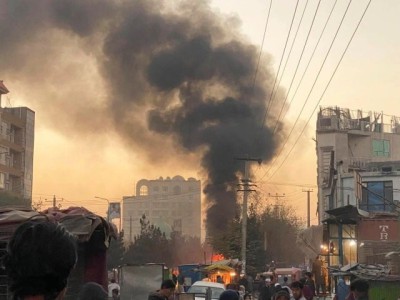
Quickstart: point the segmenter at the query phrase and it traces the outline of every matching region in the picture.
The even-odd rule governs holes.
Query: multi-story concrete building
[[[347,109],[327,107],[321,109],[318,115],[316,140],[317,144],[318,176],[318,192],[320,220],[326,217],[325,211],[349,204],[356,205],[357,197],[362,200],[362,192],[357,194],[356,186],[352,179],[356,178],[356,172],[363,175],[364,179],[369,178],[368,182],[380,180],[388,175],[397,176],[397,167],[395,162],[400,162],[400,118],[379,113],[370,113],[366,114],[360,111],[353,112]],[[365,183],[382,195],[385,186],[389,188],[388,184],[379,184]],[[389,201],[393,202],[393,196],[390,197]],[[375,179],[374,175],[380,177]]]
[[[34,134],[35,118],[35,113],[27,107],[16,107],[14,108],[2,107],[1,102],[1,96],[9,92],[1,80],[0,83],[0,190],[7,191],[25,200],[25,204],[31,205],[32,193],[33,171]]]
[[[327,229],[325,251],[329,252],[329,264],[334,265],[342,265],[358,261],[367,263],[384,262],[384,254],[397,249],[399,240],[398,220],[400,192],[400,118],[379,113],[365,113],[337,107],[320,108],[318,116],[316,141],[317,145],[318,183],[318,204],[319,220],[324,223]]]
[[[134,241],[134,237],[140,234],[140,219],[144,214],[150,222],[161,229],[168,236],[173,231],[179,232],[184,235],[196,237],[201,237],[201,185],[200,181],[190,177],[186,180],[180,176],[176,176],[171,179],[170,177],[153,180],[142,179],[136,185],[136,196],[123,196],[123,226],[125,241],[129,243]]]

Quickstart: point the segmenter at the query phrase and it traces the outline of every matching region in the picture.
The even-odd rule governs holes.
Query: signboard
[[[109,220],[117,219],[121,218],[121,207],[119,202],[113,202],[109,204]]]
[[[358,226],[358,239],[360,240],[383,241],[381,242],[390,241],[398,241],[398,219],[363,219]]]

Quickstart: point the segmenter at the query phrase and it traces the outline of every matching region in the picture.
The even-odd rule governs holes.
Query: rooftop
[[[361,110],[351,110],[347,108],[333,107],[320,107],[320,110],[318,114],[317,127],[317,131],[347,131],[350,133],[360,134],[361,133],[368,134],[371,132],[400,134],[400,117],[382,114],[384,112],[365,112]]]

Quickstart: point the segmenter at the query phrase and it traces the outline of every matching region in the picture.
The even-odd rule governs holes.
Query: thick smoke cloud
[[[204,192],[208,201],[207,228],[210,234],[223,229],[225,225],[236,213],[236,186],[239,174],[244,170],[243,162],[233,159],[246,154],[268,160],[273,156],[280,139],[266,126],[261,126],[270,92],[272,77],[264,61],[259,68],[256,82],[254,76],[257,66],[258,50],[240,36],[235,19],[230,19],[212,12],[207,1],[186,1],[179,4],[147,0],[124,1],[102,0],[0,0],[0,45],[2,80],[8,73],[11,77],[26,76],[26,65],[34,65],[31,78],[43,76],[50,77],[56,74],[57,60],[62,65],[59,49],[75,50],[94,62],[106,92],[106,102],[101,102],[90,94],[84,94],[84,100],[58,94],[59,99],[48,112],[50,120],[63,110],[71,126],[79,126],[81,132],[94,126],[99,119],[108,120],[129,146],[142,149],[147,158],[175,156],[174,152],[161,153],[166,136],[172,141],[178,151],[197,153],[206,177]],[[87,113],[82,121],[82,101]],[[274,124],[275,120],[269,117],[266,124]],[[61,84],[68,87],[69,82],[67,77]],[[50,105],[44,96],[42,106]],[[82,126],[83,122],[91,126]]]

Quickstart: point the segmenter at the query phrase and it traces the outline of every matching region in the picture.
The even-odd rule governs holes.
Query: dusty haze
[[[259,65],[256,79],[254,82],[259,50],[239,34],[237,19],[212,12],[207,1],[183,1],[178,4],[157,1],[65,0],[0,0],[2,11],[0,15],[0,68],[5,82],[17,82],[16,86],[24,86],[29,106],[36,111],[38,126],[50,127],[72,140],[85,139],[91,144],[94,158],[107,137],[117,135],[127,151],[131,152],[151,169],[164,169],[167,164],[177,166],[169,175],[173,176],[180,173],[179,167],[200,169],[207,203],[207,227],[210,232],[223,229],[224,225],[236,212],[236,185],[244,164],[234,157],[247,155],[269,161],[275,153],[280,141],[280,133],[274,135],[268,126],[275,127],[274,112],[280,110],[282,100],[276,99],[265,122],[266,126],[262,125],[274,78],[267,57]]]

